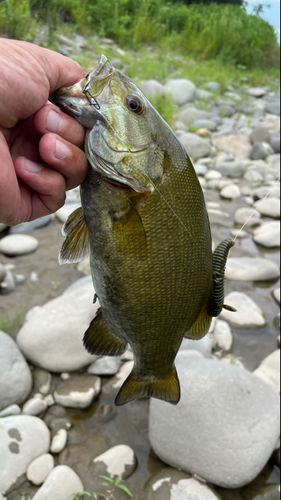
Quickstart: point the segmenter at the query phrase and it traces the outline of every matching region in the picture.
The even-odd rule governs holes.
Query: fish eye
[[[134,112],[136,114],[140,114],[143,110],[144,107],[142,102],[138,97],[130,95],[129,94],[126,98],[126,104],[130,110]]]

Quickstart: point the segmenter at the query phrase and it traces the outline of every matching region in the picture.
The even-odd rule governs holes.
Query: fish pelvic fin
[[[83,343],[87,351],[91,354],[99,356],[105,355],[108,356],[115,356],[123,354],[126,350],[127,344],[115,336],[111,331],[107,325],[104,319],[101,308],[99,308],[95,317],[90,324],[89,328],[87,330],[84,335]]]
[[[198,317],[194,323],[184,336],[186,338],[192,339],[195,340],[199,340],[203,338],[208,332],[211,325],[212,317],[208,312],[205,304],[204,307],[200,313]]]
[[[230,310],[235,312],[235,309],[230,306],[226,306],[224,303],[224,295],[225,273],[225,269],[228,256],[230,249],[235,245],[234,241],[228,238],[223,241],[218,245],[213,254],[213,287],[208,306],[208,312],[211,316],[216,317],[221,313],[223,308]]]
[[[179,380],[175,366],[174,365],[172,372],[169,376],[161,378],[154,378],[152,377],[142,378],[136,375],[133,370],[121,388],[116,398],[115,403],[117,407],[143,397],[151,397],[165,401],[175,405],[177,405],[180,400],[181,394]]]
[[[89,233],[87,223],[81,207],[77,208],[68,218],[62,229],[62,233],[66,238],[62,246],[59,256],[59,264],[73,263],[77,263],[83,260],[88,256],[89,252]]]

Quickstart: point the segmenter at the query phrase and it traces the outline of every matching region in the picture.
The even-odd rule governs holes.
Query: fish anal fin
[[[62,232],[66,237],[61,249],[59,256],[59,264],[73,263],[77,263],[83,260],[88,256],[89,252],[89,233],[87,223],[81,206],[70,215],[65,224],[63,228]]]
[[[140,258],[146,258],[147,254],[147,242],[146,235],[142,220],[138,212],[131,201],[127,199],[126,206],[120,207],[120,210],[112,211],[111,215],[113,223],[113,230],[114,238],[120,250],[127,255],[134,255]]]
[[[152,377],[142,378],[134,374],[134,369],[121,388],[116,398],[115,403],[117,407],[139,398],[146,397],[151,397],[168,402],[176,406],[180,400],[181,394],[179,381],[176,369],[174,366],[172,372],[169,376],[162,378],[156,378]]]
[[[206,308],[206,306],[204,306],[198,317],[186,334],[183,336],[186,338],[197,340],[199,340],[203,338],[208,332],[211,324],[212,318],[208,312]]]
[[[92,321],[84,336],[83,342],[86,349],[90,354],[94,354],[100,356],[104,355],[109,356],[115,356],[123,354],[125,352],[127,345],[126,343],[116,337],[111,331],[107,325],[103,317],[101,308],[99,309],[96,316]]]

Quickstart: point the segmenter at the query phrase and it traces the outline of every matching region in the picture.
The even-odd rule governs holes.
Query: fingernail
[[[55,157],[59,160],[62,160],[67,157],[68,153],[69,155],[69,150],[67,146],[63,143],[57,140],[56,141]]]
[[[41,171],[43,167],[43,166],[39,164],[26,159],[25,162],[25,167],[28,172],[33,173],[37,173]]]
[[[58,113],[53,110],[50,110],[47,116],[46,128],[50,131],[53,132],[57,132],[60,130],[62,123],[63,119]]]

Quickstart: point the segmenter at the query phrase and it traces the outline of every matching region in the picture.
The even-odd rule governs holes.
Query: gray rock
[[[243,175],[245,171],[245,167],[244,163],[237,161],[233,159],[225,159],[222,161],[217,161],[216,165],[216,169],[224,175],[228,177],[234,178],[238,178],[242,176]]]
[[[0,284],[3,281],[6,275],[6,269],[4,265],[0,263]]]
[[[198,163],[194,165],[195,173],[196,171],[197,176],[201,176],[204,177],[208,170],[206,166],[207,165],[203,165],[199,163]]]
[[[8,269],[6,268],[5,276],[3,280],[1,281],[0,286],[0,292],[3,296],[4,295],[11,293],[15,290],[16,286],[14,276],[12,272]]]
[[[48,406],[46,401],[38,397],[34,397],[30,399],[24,404],[22,411],[23,414],[28,415],[38,416],[46,410]]]
[[[264,198],[270,196],[268,197],[273,197],[280,198],[280,186],[271,187],[267,186],[261,186],[263,187],[256,188],[253,192],[253,196],[255,200],[263,199]]]
[[[169,80],[164,87],[165,92],[170,93],[172,98],[173,102],[178,105],[182,105],[186,103],[195,99],[196,91],[196,87],[191,81],[183,79],[176,79],[174,80]]]
[[[265,199],[255,202],[254,206],[258,211],[260,214],[266,216],[274,218],[280,218],[280,202],[279,198],[270,197],[266,199]]]
[[[81,207],[81,204],[79,203],[66,203],[63,207],[58,210],[55,215],[60,222],[65,223],[72,212],[74,212],[77,208]]]
[[[236,199],[241,197],[241,192],[238,185],[233,184],[232,184],[225,186],[220,192],[220,196],[223,198],[229,199],[231,200]]]
[[[101,389],[101,379],[93,375],[87,374],[77,374],[72,376],[67,380],[60,385],[54,392],[54,396],[56,403],[66,407],[83,409],[84,408],[88,408],[92,403],[96,399],[100,393]]]
[[[254,231],[253,239],[258,244],[267,248],[275,248],[280,247],[280,223],[276,221],[270,222],[265,223]]]
[[[33,382],[33,388],[35,391],[45,395],[49,394],[51,390],[52,378],[51,374],[48,372],[44,370],[38,368],[34,368],[32,372]]]
[[[132,475],[136,469],[137,465],[137,460],[133,449],[128,446],[124,445],[118,445],[108,450],[104,453],[93,460],[93,470],[96,475],[105,475],[109,477],[114,478],[120,476],[124,479],[126,479]]]
[[[98,302],[93,306],[93,298],[94,292],[92,284],[78,288],[49,302],[39,309],[34,312],[19,332],[17,338],[17,343],[27,359],[29,359],[33,364],[42,368],[48,371],[61,373],[67,371],[73,371],[78,370],[88,365],[93,361],[93,357],[85,350],[82,341],[84,333],[87,329],[89,324],[94,317],[99,306]]]
[[[280,153],[280,133],[272,133],[270,136],[270,141],[269,141],[272,148],[275,154],[276,153]]]
[[[272,388],[276,390],[277,393],[280,393],[280,349],[278,349],[265,358],[259,366],[253,373],[260,378],[269,384]]]
[[[273,262],[267,259],[263,258],[244,257],[236,258],[229,257],[227,261],[225,275],[227,279],[242,281],[268,281],[278,279],[280,275],[279,267]]]
[[[248,90],[248,94],[253,97],[257,98],[261,98],[264,97],[267,93],[267,89],[265,88],[249,88]]]
[[[37,239],[31,236],[25,235],[10,235],[3,238],[0,242],[0,252],[8,256],[12,257],[24,255],[31,253],[37,250],[39,244]]]
[[[277,98],[277,99],[271,102],[267,102],[265,108],[267,112],[274,115],[279,115],[280,117],[280,98]]]
[[[201,158],[209,156],[211,151],[211,145],[209,140],[202,138],[195,134],[191,133],[183,133],[179,138],[181,143],[187,152],[189,156],[191,156],[195,161]]]
[[[10,405],[15,404],[19,405],[25,401],[32,388],[32,378],[30,370],[24,358],[13,339],[7,334],[0,330],[0,343],[1,347],[0,352],[0,410],[5,408]]]
[[[35,485],[39,486],[43,484],[49,474],[54,467],[54,458],[49,454],[44,454],[39,457],[32,462],[28,467],[27,472],[27,479]]]
[[[206,129],[211,131],[215,131],[217,127],[217,125],[213,120],[207,119],[198,119],[194,121],[193,125],[195,128],[202,129]]]
[[[234,216],[235,220],[235,223],[242,226],[246,223],[246,227],[252,227],[257,225],[260,224],[260,218],[261,218],[260,214],[254,211],[253,209],[249,208],[242,208],[237,210],[236,211]]]
[[[210,119],[210,114],[206,111],[202,110],[198,110],[198,109],[193,107],[189,107],[185,109],[177,116],[178,120],[188,126],[193,125],[193,124],[196,120],[203,119]]]
[[[267,128],[258,126],[256,129],[254,129],[250,136],[250,141],[253,145],[254,144],[257,142],[264,142],[269,143],[270,139],[270,134]]]
[[[35,230],[46,226],[50,223],[52,219],[51,215],[48,215],[30,222],[25,222],[12,227],[9,230],[9,234],[19,234],[24,233],[31,232]]]
[[[12,405],[11,405],[1,411],[0,412],[0,418],[3,418],[9,416],[17,415],[21,414],[21,409],[18,405],[14,404]]]
[[[119,357],[115,357],[103,356],[95,361],[88,367],[87,372],[87,373],[100,376],[109,376],[116,375],[116,374],[119,370],[121,362]]]
[[[273,153],[273,151],[271,147],[268,143],[264,142],[255,142],[254,144],[250,155],[253,160],[263,160]]]
[[[226,352],[231,351],[231,350],[233,346],[233,336],[232,331],[229,325],[226,321],[220,320],[218,320],[215,325],[213,336],[214,336],[215,346],[218,349],[222,350]]]
[[[258,186],[262,184],[264,179],[263,175],[258,171],[254,169],[251,169],[247,170],[243,177],[244,177],[245,180],[249,181],[252,185],[253,187]]]
[[[205,357],[210,358],[212,353],[212,342],[209,336],[205,336],[203,339],[197,340],[190,339],[186,338],[183,339],[180,349],[182,351],[190,351],[194,350],[199,352],[200,353]]]
[[[60,428],[52,438],[50,450],[52,454],[59,454],[65,447],[67,443],[68,434],[66,429],[62,428],[61,430]]]
[[[33,498],[33,500],[49,500],[54,499],[65,500],[69,500],[70,496],[76,493],[82,492],[85,489],[80,479],[76,473],[72,469],[67,466],[63,465],[59,465],[52,470],[43,484],[37,492]]]
[[[31,462],[43,454],[48,453],[50,441],[50,433],[45,423],[37,417],[20,415],[3,418],[0,423],[0,440],[1,444],[0,451],[0,492],[5,494],[22,474],[26,473],[28,467]]]
[[[219,105],[219,113],[221,117],[227,117],[231,118],[235,113],[235,111],[234,107],[229,104],[225,103],[223,103]]]
[[[164,87],[162,84],[155,80],[149,80],[142,82],[140,85],[142,92],[148,96],[157,94],[164,93]]]
[[[247,231],[240,229],[241,230],[235,229],[234,228],[231,232],[231,236],[234,238],[241,238],[239,239],[245,238],[249,236],[249,233]]]
[[[213,98],[213,96],[212,92],[207,91],[203,89],[197,89],[196,92],[196,97],[199,101],[200,100],[208,101]]]
[[[231,134],[226,136],[213,138],[212,141],[219,149],[227,153],[232,154],[235,158],[242,159],[249,159],[252,148],[249,139],[245,136],[241,134],[235,135]]]
[[[182,399],[176,407],[155,399],[150,400],[149,435],[151,446],[158,457],[167,464],[191,474],[196,474],[213,484],[229,488],[238,488],[250,482],[259,474],[272,454],[278,438],[280,429],[279,414],[280,403],[278,395],[263,382],[247,371],[218,361],[200,358],[186,358],[185,353],[181,353],[177,360],[177,367],[182,389]],[[188,424],[182,433],[182,422],[188,422]]]
[[[222,85],[218,82],[214,81],[211,81],[207,83],[206,86],[210,91],[214,92],[220,90],[221,86]]]
[[[263,327],[267,324],[264,316],[262,311],[259,307],[247,294],[240,292],[230,292],[225,298],[224,302],[229,305],[235,308],[238,312],[232,312],[225,310],[222,311],[220,318],[230,323],[232,326],[245,329],[247,328],[252,329],[258,327]]]

